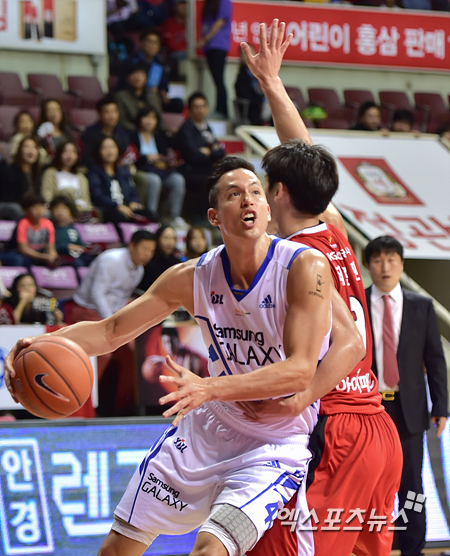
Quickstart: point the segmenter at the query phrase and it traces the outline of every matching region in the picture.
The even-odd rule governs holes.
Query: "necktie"
[[[390,300],[390,295],[384,295],[383,298],[384,305],[383,326],[383,351],[384,381],[388,387],[393,388],[399,383],[399,374],[394,339],[392,314]]]

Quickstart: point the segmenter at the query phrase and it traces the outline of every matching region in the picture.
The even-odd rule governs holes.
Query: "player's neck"
[[[306,228],[318,225],[320,221],[318,217],[310,215],[300,213],[297,211],[291,211],[286,213],[278,224],[279,233],[282,238],[290,237],[292,235]]]
[[[230,265],[230,273],[234,288],[245,290],[249,289],[256,274],[264,261],[272,241],[268,235],[265,234],[259,238],[257,242],[248,242],[240,240],[240,242],[226,242],[226,249]]]

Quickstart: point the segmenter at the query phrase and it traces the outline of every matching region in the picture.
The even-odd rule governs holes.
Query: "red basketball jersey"
[[[330,224],[320,223],[319,225],[307,228],[287,238],[314,248],[323,253],[329,261],[336,289],[349,307],[365,343],[366,355],[344,380],[334,389],[321,399],[320,414],[328,415],[339,413],[358,413],[371,414],[383,411],[377,380],[371,369],[372,361],[372,337],[364,287],[357,261],[354,253],[348,241],[338,228]]]

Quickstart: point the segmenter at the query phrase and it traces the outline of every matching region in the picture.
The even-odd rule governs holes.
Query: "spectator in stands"
[[[168,217],[173,227],[182,227],[187,225],[181,216],[181,212],[185,195],[185,179],[183,175],[175,170],[178,165],[175,153],[171,148],[169,138],[160,128],[160,119],[153,107],[146,107],[139,112],[136,121],[139,131],[131,137],[139,152],[140,156],[136,163],[136,169],[135,180],[137,187],[141,192],[141,198],[154,219],[158,219],[158,210],[161,191],[166,189],[168,193],[165,204],[168,209]]]
[[[200,92],[195,92],[189,97],[188,102],[189,117],[180,128],[173,142],[175,148],[179,150],[184,161],[180,169],[186,180],[186,186],[187,194],[185,206],[188,218],[194,223],[206,223],[205,216],[209,206],[208,199],[208,194],[206,190],[206,181],[214,163],[225,156],[225,150],[215,137],[206,119],[208,115],[208,105],[205,95]]]
[[[38,192],[40,188],[41,176],[41,170],[39,158],[39,146],[35,138],[27,135],[21,142],[12,163],[8,166],[3,160],[0,164],[0,219],[13,220],[17,220],[23,216],[23,210],[20,203],[23,195],[27,192]]]
[[[358,116],[358,122],[352,129],[356,130],[375,131],[381,130],[381,112],[380,107],[373,102],[369,101],[362,104],[359,109]]]
[[[394,113],[391,127],[391,131],[398,132],[414,132],[413,127],[415,122],[414,115],[410,110],[404,109],[397,109]]]
[[[72,315],[71,322],[77,322],[81,320],[100,320],[108,317],[126,305],[132,296],[134,291],[144,275],[144,268],[151,260],[155,252],[155,236],[147,230],[138,230],[133,234],[127,247],[107,250],[98,255],[90,266],[87,274],[73,299],[76,307],[71,310]]]
[[[189,259],[193,259],[199,257],[206,252],[207,252],[208,248],[206,236],[203,228],[199,226],[192,226],[188,231],[186,237],[186,257]]]
[[[138,287],[139,290],[147,290],[156,280],[165,271],[172,266],[181,262],[181,260],[176,251],[176,233],[174,228],[170,226],[161,226],[157,231],[155,235],[156,243],[156,247],[153,258],[144,268],[144,275]]]
[[[4,264],[10,266],[24,266],[28,268],[32,265],[47,265],[54,268],[58,263],[58,255],[55,246],[55,232],[54,227],[51,221],[45,217],[47,210],[44,198],[39,194],[31,192],[24,194],[21,201],[25,216],[19,220],[11,242],[9,246],[10,250],[4,253],[0,253],[0,261]]]
[[[224,83],[224,72],[226,56],[230,47],[231,35],[232,4],[231,0],[205,0],[202,13],[202,18],[201,37],[197,44],[197,48],[203,49],[206,57],[210,71],[216,87],[217,96],[216,109],[216,117],[228,118],[227,99],[227,95]]]
[[[123,127],[119,125],[119,111],[114,95],[108,94],[101,99],[97,104],[97,109],[99,116],[99,121],[88,127],[81,136],[82,148],[82,164],[89,168],[96,163],[94,156],[95,149],[104,137],[112,137],[118,146],[120,157],[124,154],[129,144],[129,137],[127,132]]]
[[[450,141],[450,121],[447,121],[442,124],[439,128],[436,133],[440,136],[441,140],[443,138],[447,140],[448,141]]]
[[[67,141],[73,141],[73,137],[67,116],[64,111],[59,101],[55,99],[47,99],[42,102],[40,120],[39,126],[37,130],[37,134],[41,139],[42,145],[46,150],[51,159],[55,154],[56,148],[60,143]]]
[[[241,62],[237,78],[235,84],[236,98],[241,99],[248,102],[247,118],[252,125],[261,125],[265,123],[262,116],[262,111],[265,99],[264,95],[258,81],[251,72],[246,63],[245,58],[241,52]],[[240,117],[243,118],[244,114],[241,108]],[[254,48],[251,46],[252,53],[254,54]]]
[[[119,124],[128,131],[137,131],[136,119],[140,110],[146,106],[152,106],[160,117],[162,113],[162,103],[160,95],[150,87],[146,85],[147,79],[147,65],[142,62],[130,65],[127,70],[126,87],[115,93],[115,97],[119,111]]]
[[[0,325],[14,325],[15,323],[12,307],[5,301],[0,296]]]
[[[120,222],[147,222],[151,219],[151,215],[140,202],[136,188],[129,171],[126,167],[118,165],[119,155],[119,146],[113,137],[104,137],[98,146],[95,155],[96,165],[92,166],[87,175],[89,183],[91,199],[94,206],[102,212],[104,222],[112,222],[116,224]]]
[[[58,307],[58,302],[49,290],[38,290],[35,280],[31,274],[19,274],[14,280],[11,289],[11,296],[4,305],[10,307],[16,324],[36,324],[36,323],[49,325],[62,324],[64,319],[63,313]]]
[[[86,247],[78,231],[73,225],[77,215],[77,210],[73,201],[65,195],[57,195],[52,200],[50,204],[50,209],[51,219],[55,228],[55,247],[60,258],[61,264],[74,266],[76,268],[89,265],[92,261],[94,257],[86,253]]]
[[[179,61],[186,59],[187,55],[187,39],[186,32],[187,10],[187,0],[175,0],[173,8],[173,15],[162,24],[159,29],[161,34],[162,43],[166,50],[168,61],[171,67],[170,77],[175,80],[180,79],[179,68]]]
[[[147,29],[142,32],[140,40],[140,49],[136,57],[133,59],[133,63],[144,63],[147,67],[147,80],[146,85],[156,94],[160,97],[163,111],[167,112],[182,113],[185,104],[181,98],[170,98],[168,94],[169,82],[169,77],[160,57],[161,43],[161,39],[159,33],[156,29]]]
[[[125,31],[132,31],[136,29],[136,18],[138,10],[138,5],[137,0],[107,0],[106,6],[107,10],[107,26],[108,32],[112,33],[115,38],[120,38]]]
[[[5,300],[10,297],[10,293],[5,286],[0,274],[0,325],[11,325],[15,324],[13,313],[11,306],[7,304],[5,306]]]
[[[58,144],[51,166],[44,171],[42,178],[41,194],[49,204],[56,195],[64,195],[73,200],[79,212],[92,211],[92,206],[90,196],[88,180],[85,175],[78,170],[79,156],[77,146],[72,140]]]
[[[8,146],[9,154],[12,158],[17,152],[20,144],[24,137],[29,136],[33,136],[35,129],[35,123],[30,113],[26,110],[21,110],[15,117],[13,122],[14,126],[14,134],[10,140]]]

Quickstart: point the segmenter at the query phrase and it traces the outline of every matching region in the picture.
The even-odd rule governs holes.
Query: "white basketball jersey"
[[[286,359],[283,344],[283,329],[288,306],[286,296],[287,278],[291,264],[300,253],[309,247],[300,244],[274,238],[265,259],[248,290],[235,290],[231,278],[229,260],[224,246],[220,246],[203,255],[196,266],[194,277],[194,303],[195,317],[201,328],[204,341],[209,351],[208,367],[211,376],[219,376],[248,373],[259,368]],[[271,436],[284,437],[300,434],[310,434],[316,424],[319,405],[318,401],[309,407],[299,416],[287,418],[274,418],[263,423],[257,422],[251,423],[252,428],[260,428]],[[244,417],[241,409],[233,402],[221,402],[223,408],[227,410],[227,416],[236,426],[249,425],[249,420]],[[329,346],[330,330],[323,340],[320,356],[321,360]]]

